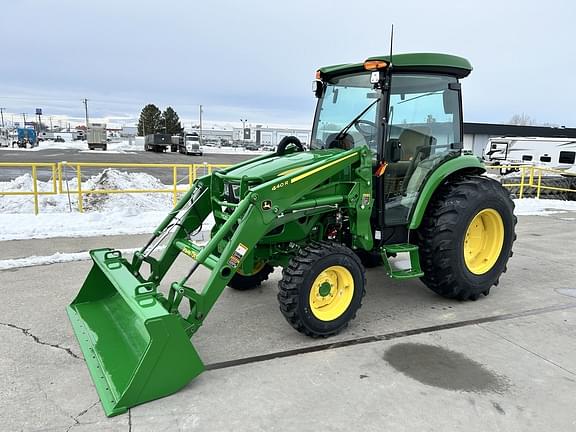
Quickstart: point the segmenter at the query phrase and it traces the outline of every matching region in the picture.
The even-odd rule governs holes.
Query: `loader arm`
[[[302,219],[310,219],[290,242],[286,236],[283,252],[295,254],[303,237],[321,215],[345,209],[350,218],[351,247],[372,249],[372,233],[370,225],[372,206],[372,166],[370,150],[364,147],[345,151],[338,151],[319,162],[310,164],[269,179],[243,177],[239,180],[233,176],[233,168],[199,178],[154,232],[149,242],[128,262],[119,251],[104,249],[91,251],[94,266],[78,295],[67,311],[106,413],[110,416],[122,413],[132,406],[173,393],[203,371],[204,366],[189,339],[198,329],[231,279],[249,257],[272,250],[275,246],[263,243],[267,235],[272,237],[275,229],[295,225]],[[159,291],[160,283],[181,252],[192,259],[190,270],[183,278],[170,284],[167,297]],[[211,213],[217,222],[208,242],[202,246],[191,239]],[[212,271],[203,287],[195,283],[194,274],[201,265]],[[226,195],[225,184],[231,180],[238,181],[239,199],[231,199]],[[158,259],[150,255],[168,236],[167,246]],[[189,303],[190,311],[186,317],[180,315],[179,307],[185,298]],[[150,265],[149,276],[145,277],[141,271],[144,264]],[[276,155],[266,155],[257,159],[265,162]]]

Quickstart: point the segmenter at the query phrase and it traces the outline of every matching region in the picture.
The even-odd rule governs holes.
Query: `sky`
[[[32,113],[39,106],[47,116],[83,117],[83,97],[88,99],[90,117],[105,117],[118,122],[133,122],[145,104],[154,103],[162,109],[170,104],[187,123],[196,120],[200,103],[204,108],[204,120],[239,126],[241,118],[253,125],[311,125],[315,101],[310,86],[318,66],[363,61],[366,57],[388,53],[390,26],[395,25],[394,52],[444,52],[464,56],[471,61],[475,71],[463,81],[464,121],[487,122],[506,122],[515,114],[526,114],[538,122],[576,127],[576,48],[573,25],[576,20],[576,2],[567,0],[525,1],[380,1],[372,0],[338,1],[291,1],[221,0],[199,1],[167,0],[95,0],[90,2],[74,0],[4,0],[0,17],[0,105],[9,113]]]

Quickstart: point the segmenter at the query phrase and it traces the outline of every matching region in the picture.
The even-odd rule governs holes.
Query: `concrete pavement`
[[[0,323],[0,416],[5,430],[225,430],[268,431],[347,430],[429,430],[576,431],[576,306],[575,257],[576,223],[560,217],[520,217],[515,254],[501,283],[490,295],[475,302],[458,302],[445,300],[426,289],[418,280],[402,283],[388,280],[381,268],[367,271],[368,291],[358,316],[342,334],[327,340],[311,340],[294,331],[279,313],[275,297],[279,271],[259,288],[248,292],[226,290],[193,341],[206,364],[248,359],[246,364],[207,371],[177,394],[132,409],[129,414],[107,419],[102,411],[63,308],[74,297],[91,265],[87,261],[0,271]],[[1,259],[25,256],[34,249],[42,253],[75,252],[105,245],[125,248],[138,246],[146,236],[125,236],[116,238],[58,239],[50,247],[50,240],[0,243]],[[168,284],[188,269],[191,261],[181,256],[165,280]],[[256,362],[254,356],[288,352],[287,357]],[[319,345],[334,342],[350,345],[309,353]],[[207,276],[207,271],[200,271],[197,280],[199,285]],[[461,323],[453,328],[423,328]],[[371,337],[377,342],[357,344]],[[500,320],[485,319],[496,316],[504,317]]]

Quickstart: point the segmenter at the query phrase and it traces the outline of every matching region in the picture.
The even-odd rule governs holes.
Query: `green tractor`
[[[226,287],[246,291],[266,280],[275,267],[283,267],[278,296],[280,310],[292,328],[314,338],[336,335],[356,316],[365,293],[365,267],[383,265],[392,279],[419,278],[429,288],[445,298],[474,301],[497,285],[512,253],[516,221],[510,196],[499,183],[483,175],[485,169],[479,159],[463,150],[461,88],[459,81],[471,72],[471,65],[463,58],[442,54],[400,54],[370,58],[362,63],[324,67],[318,70],[313,90],[318,100],[309,149],[294,137],[284,138],[275,151],[197,179],[153,234],[149,242],[128,261],[118,250],[102,249],[90,251],[95,266],[67,311],[107,416],[117,415],[129,407],[174,393],[203,371],[204,365],[190,341]],[[182,252],[192,260],[187,274],[160,293],[160,285],[172,264]],[[209,241],[202,245],[191,240],[210,214],[215,220]],[[212,271],[204,286],[195,283],[194,274],[200,265]],[[150,255],[161,241],[166,246],[158,258]],[[402,268],[394,264],[401,256],[411,264]],[[189,313],[180,313],[182,302],[188,302]]]

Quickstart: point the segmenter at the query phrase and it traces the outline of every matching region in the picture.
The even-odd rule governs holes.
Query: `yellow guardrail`
[[[4,168],[29,169],[32,177],[32,191],[0,191],[0,195],[32,195],[34,202],[34,213],[39,214],[39,198],[44,195],[73,194],[77,196],[78,206],[78,211],[83,212],[83,199],[85,195],[92,194],[147,193],[171,193],[174,205],[177,201],[178,194],[186,192],[194,180],[200,175],[210,174],[215,170],[231,166],[226,164],[177,164],[114,163],[72,162],[48,163],[16,163],[0,162],[0,169]],[[161,169],[170,170],[172,181],[170,187],[162,189],[108,189],[86,190],[82,189],[82,175],[90,168]],[[508,188],[519,187],[518,198],[523,198],[526,188],[536,188],[536,197],[540,198],[542,190],[552,190],[562,192],[576,192],[574,189],[551,186],[542,184],[542,179],[550,174],[576,177],[576,173],[568,173],[564,171],[550,168],[525,165],[490,165],[485,167],[488,171],[511,172],[519,172],[519,183],[504,183],[503,185]],[[49,181],[51,185],[51,190],[39,190],[38,169],[49,170],[51,177]],[[68,189],[64,190],[63,183],[68,177],[67,169],[74,170],[78,187],[74,190]],[[185,184],[185,189],[181,186]]]
[[[0,162],[0,168],[30,168],[32,180],[32,191],[0,191],[0,195],[33,195],[34,203],[34,213],[39,214],[39,196],[46,195],[56,195],[58,192],[57,188],[58,168],[58,163],[12,163]],[[40,191],[38,188],[38,168],[47,168],[51,170],[51,176],[52,190],[46,191]]]
[[[567,172],[563,170],[537,166],[527,165],[490,165],[485,167],[488,170],[497,170],[502,175],[515,172],[519,172],[520,181],[517,183],[503,183],[503,186],[510,188],[517,187],[519,188],[518,199],[523,198],[526,188],[536,188],[536,197],[540,199],[541,191],[546,190],[551,190],[561,192],[571,192],[576,193],[575,189],[564,188],[546,185],[542,185],[542,178],[547,176],[545,174],[560,175],[567,177],[576,177],[576,173]],[[502,173],[503,169],[506,173]]]
[[[83,213],[83,199],[85,195],[92,194],[146,193],[172,193],[173,203],[177,204],[178,194],[186,192],[198,176],[209,174],[216,170],[230,166],[226,164],[178,164],[112,163],[72,162],[61,162],[57,163],[0,163],[0,168],[30,168],[32,179],[32,191],[0,191],[0,195],[34,195],[34,213],[39,214],[39,197],[43,195],[72,194],[77,196],[78,206],[78,211]],[[157,189],[108,189],[86,190],[82,189],[83,172],[90,168],[160,169],[169,170],[171,173],[172,183],[169,188]],[[41,191],[38,187],[38,168],[49,168],[51,172],[50,182],[52,186],[51,191]],[[64,189],[64,183],[68,177],[67,169],[73,170],[77,183],[77,189],[70,189],[67,181]],[[181,186],[185,184],[185,189]]]

